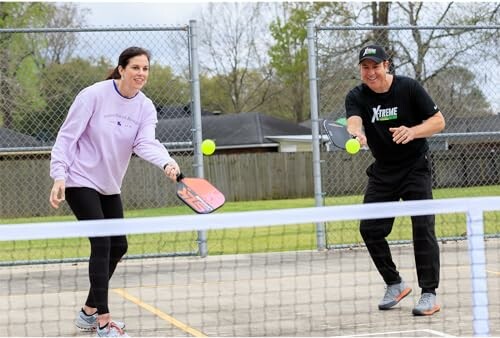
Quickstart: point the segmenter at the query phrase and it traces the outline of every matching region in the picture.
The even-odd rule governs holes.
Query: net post
[[[489,336],[488,292],[487,287],[486,262],[484,236],[484,220],[483,209],[478,208],[471,208],[467,213],[467,241],[469,249],[470,262],[471,266],[472,291],[473,321],[473,331],[475,336]]]
[[[311,128],[312,132],[313,171],[315,204],[318,208],[323,206],[323,199],[321,179],[321,169],[320,146],[319,125],[318,102],[316,68],[315,32],[314,21],[310,19],[307,22],[307,37],[309,77],[310,97]],[[325,227],[325,223],[316,223],[316,227],[317,249],[321,251],[326,248]]]

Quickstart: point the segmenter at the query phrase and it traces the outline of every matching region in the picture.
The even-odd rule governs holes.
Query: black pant
[[[376,162],[367,168],[368,182],[363,203],[383,202],[403,200],[411,200],[432,199],[432,184],[430,163],[427,154],[422,154],[417,160],[401,165],[384,165]],[[435,293],[435,289],[438,288],[440,263],[439,248],[435,234],[435,215],[411,216],[415,260],[419,285],[423,292],[430,292]],[[372,259],[387,286],[401,282],[401,278],[392,259],[391,252],[386,237],[391,233],[394,222],[394,217],[393,218],[379,219],[362,220],[360,224],[360,232]]]
[[[89,262],[89,270],[90,290],[85,305],[96,308],[99,314],[104,314],[109,313],[108,302],[108,297],[109,281],[118,263],[126,252],[128,247],[126,236],[110,236],[106,237],[90,237],[91,250]],[[102,195],[93,189],[87,188],[66,188],[65,194],[67,202],[78,220],[88,220],[118,218],[123,218],[123,208],[120,196],[119,194],[111,195]]]

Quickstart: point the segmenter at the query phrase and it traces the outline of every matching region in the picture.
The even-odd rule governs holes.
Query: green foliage
[[[47,124],[48,119],[39,119],[36,112],[44,111],[43,115],[52,113],[46,110],[51,108],[47,98],[48,94],[43,92],[39,89],[44,87],[43,78],[47,62],[41,54],[50,44],[45,36],[28,33],[7,33],[0,35],[0,58],[2,59],[0,84],[3,96],[0,108],[0,120],[4,127],[14,129],[26,134],[36,135],[43,129],[40,125]],[[0,27],[7,28],[47,27],[58,12],[58,8],[55,3],[33,2],[35,3],[26,2],[18,3],[0,3]],[[55,126],[48,125],[49,130]]]
[[[156,106],[171,105],[182,105],[190,103],[190,84],[188,80],[174,74],[171,68],[167,66],[164,67],[158,64],[152,64],[150,73],[147,84],[142,91],[153,101]]]
[[[305,250],[314,250],[316,246],[316,230],[314,224],[293,225],[237,229],[213,230],[208,233],[210,255]],[[88,240],[80,238],[28,241],[10,241],[3,243],[3,249],[0,253],[0,261],[8,261],[34,259],[55,259],[88,256]],[[139,254],[161,252],[181,252],[196,251],[196,234],[192,232],[181,232],[177,233],[141,234],[129,236],[129,254]],[[316,204],[313,198],[298,199],[234,202],[229,202],[216,213],[312,207]],[[342,222],[328,222],[327,227],[328,245],[362,243],[358,229],[359,221],[344,221]],[[465,214],[444,214],[436,216],[436,229],[438,237],[447,237],[462,236],[465,230]],[[500,185],[478,187],[438,189],[434,191],[436,199],[443,198],[493,196],[500,194]],[[126,211],[126,217],[146,217],[191,214],[191,210],[184,206],[166,208]],[[398,217],[389,240],[411,240],[411,225],[409,217]],[[0,220],[0,224],[26,223],[74,220],[74,216]],[[362,196],[341,196],[328,198],[324,203],[329,206],[362,203]],[[485,233],[499,233],[498,222],[500,212],[486,212],[485,217]]]
[[[41,71],[39,92],[45,103],[44,107],[38,107],[34,106],[30,109],[26,109],[22,120],[17,125],[17,129],[22,130],[29,130],[31,135],[46,141],[54,139],[76,95],[84,88],[95,82],[104,80],[111,66],[104,59],[100,59],[94,64],[87,60],[76,58],[62,64],[53,63],[49,65]]]
[[[230,113],[233,112],[230,95],[229,95],[228,91],[231,91],[224,84],[227,82],[224,79],[225,75],[221,75],[209,76],[200,74],[200,87],[202,88],[201,95],[201,106],[205,109],[209,111],[218,111],[226,113]]]
[[[207,110],[212,111],[220,111],[226,113],[234,113],[256,111],[268,106],[272,90],[270,88],[271,83],[267,79],[266,74],[258,70],[244,69],[240,69],[229,74],[220,74],[212,76],[200,75],[200,82],[202,89],[201,95],[202,107]],[[241,79],[238,84],[239,88],[235,93],[233,89],[234,79]],[[239,95],[238,99],[234,98],[235,95]]]
[[[271,66],[276,70],[277,75],[283,86],[283,90],[290,101],[290,105],[289,109],[293,112],[296,122],[300,122],[308,118],[308,93],[307,58],[308,54],[307,45],[307,20],[312,16],[312,10],[310,4],[300,3],[293,3],[286,6],[289,16],[285,21],[278,17],[270,26],[270,32],[275,41],[274,45],[270,47],[269,52]]]
[[[273,103],[273,107],[279,107],[277,111],[291,112],[291,118],[297,122],[301,122],[309,118],[308,50],[307,45],[307,21],[312,18],[324,25],[339,24],[351,24],[353,17],[349,8],[345,3],[323,2],[315,3],[284,3],[283,7],[285,14],[283,18],[278,17],[270,24],[270,31],[275,43],[269,48],[270,64],[276,71],[276,78],[274,82],[280,87],[278,98]],[[275,109],[271,109],[274,115]]]
[[[306,40],[307,36],[306,24],[311,12],[302,8],[292,9],[289,20],[284,22],[279,18],[270,25],[271,34],[276,42],[269,50],[269,55],[271,58],[271,64],[277,71],[278,76],[284,79],[285,84],[289,85],[293,83],[297,76],[295,75],[307,71],[307,44]]]
[[[30,27],[44,27],[56,10],[55,4],[46,2],[0,2],[0,28],[14,28],[19,27],[23,28]]]

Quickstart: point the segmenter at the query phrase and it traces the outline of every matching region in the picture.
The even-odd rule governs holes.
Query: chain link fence
[[[343,27],[315,27],[312,38],[316,52],[308,57],[316,77],[317,93],[311,92],[311,101],[317,100],[318,125],[325,119],[336,121],[345,118],[345,97],[350,89],[361,83],[358,66],[358,52],[364,46],[370,44],[381,44],[388,52],[392,65],[391,72],[415,78],[427,89],[446,119],[445,131],[428,139],[430,146],[434,188],[439,190],[439,197],[457,197],[455,191],[445,188],[482,187],[498,185],[500,181],[500,75],[500,58],[497,52],[500,35],[500,26],[429,26],[395,27],[391,26]],[[322,142],[318,163],[321,188],[315,187],[317,204],[321,194],[322,203],[329,205],[335,196],[336,204],[342,196],[344,203],[361,203],[367,180],[365,170],[373,160],[371,153],[367,150],[353,156]],[[327,233],[332,239],[338,230],[328,227]],[[319,135],[318,139],[326,140],[326,135]],[[319,133],[324,134],[320,127]]]
[[[80,90],[98,81],[104,80],[117,63],[119,54],[127,47],[139,46],[151,51],[151,68],[149,81],[143,91],[156,104],[160,126],[165,125],[168,118],[173,121],[178,118],[188,122],[168,128],[158,128],[157,137],[166,147],[188,175],[194,175],[193,166],[192,82],[190,26],[178,27],[54,29],[4,29],[0,30],[0,136],[0,214],[2,218],[62,214],[70,214],[69,208],[65,205],[61,210],[54,211],[49,207],[48,198],[52,182],[49,176],[50,150],[71,104]],[[174,188],[157,168],[134,156],[124,182],[123,193],[125,208],[153,208],[178,203],[175,197]]]

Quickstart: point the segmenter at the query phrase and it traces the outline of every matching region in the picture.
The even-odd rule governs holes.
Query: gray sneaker
[[[413,308],[412,313],[415,315],[422,316],[431,315],[435,313],[436,312],[440,311],[440,306],[436,304],[436,295],[435,295],[431,293],[423,293],[416,306]]]
[[[78,313],[76,318],[75,320],[75,324],[80,330],[85,331],[92,331],[96,329],[97,327],[97,316],[98,316],[97,312],[91,315],[87,315],[82,308]],[[125,325],[123,322],[115,321],[114,321],[117,326],[121,329],[124,329]]]
[[[378,306],[380,310],[387,310],[394,306],[402,300],[406,296],[411,293],[412,289],[406,287],[404,281],[399,282],[401,283],[386,286],[386,291],[384,296]]]
[[[111,321],[103,328],[102,329],[98,327],[96,330],[96,336],[99,337],[129,337],[123,330],[123,329],[118,326],[116,322],[112,321]]]

